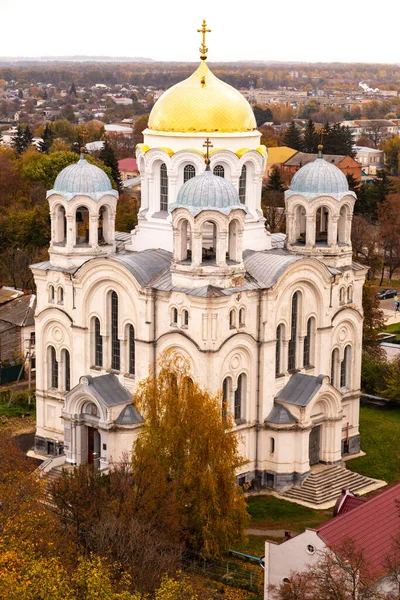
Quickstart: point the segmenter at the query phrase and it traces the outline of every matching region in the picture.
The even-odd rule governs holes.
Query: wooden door
[[[317,426],[312,428],[310,432],[309,439],[309,462],[310,466],[318,463],[320,459],[320,434],[321,426]]]

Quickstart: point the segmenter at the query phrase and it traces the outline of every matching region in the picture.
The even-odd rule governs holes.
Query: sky
[[[143,57],[166,61],[198,61],[201,36],[196,32],[205,17],[211,31],[207,39],[209,61],[268,60],[280,61],[400,63],[400,50],[395,23],[400,15],[399,0],[387,0],[382,6],[374,0],[364,0],[362,4],[348,0],[203,0],[196,2],[192,0],[119,0],[115,3],[104,0],[0,0],[0,12],[2,25],[0,39],[0,56],[49,56],[94,55]]]

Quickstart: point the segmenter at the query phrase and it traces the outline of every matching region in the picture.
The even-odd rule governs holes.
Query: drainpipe
[[[259,441],[260,415],[260,388],[261,366],[261,322],[262,290],[258,290],[257,329],[257,372],[256,395],[256,437],[255,460],[255,477],[257,481],[256,485],[261,483],[258,472]]]
[[[157,291],[155,288],[153,291],[153,365],[154,377],[156,373],[157,353],[157,328],[156,324],[157,310],[156,304],[157,300]]]

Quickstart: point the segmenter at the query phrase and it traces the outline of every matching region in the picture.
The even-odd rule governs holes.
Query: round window
[[[309,544],[308,546],[307,544],[307,552],[310,554],[314,554],[316,550],[316,549],[313,545]]]

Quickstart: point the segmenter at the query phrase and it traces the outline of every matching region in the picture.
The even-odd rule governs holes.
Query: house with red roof
[[[388,578],[387,557],[392,553],[394,538],[400,534],[400,483],[390,487],[368,499],[358,497],[345,489],[336,504],[333,517],[315,529],[307,529],[302,533],[294,537],[286,537],[282,543],[266,541],[265,552],[265,585],[264,600],[272,600],[271,586],[279,587],[282,583],[290,581],[291,575],[295,572],[300,572],[315,564],[321,559],[322,553],[328,549],[338,553],[345,543],[351,540],[357,551],[361,551],[366,564],[368,564],[369,574],[377,583],[381,592],[391,592],[391,583]]]
[[[135,158],[126,158],[118,161],[118,167],[122,177],[122,180],[125,181],[128,179],[135,178],[139,173],[137,163]]]

